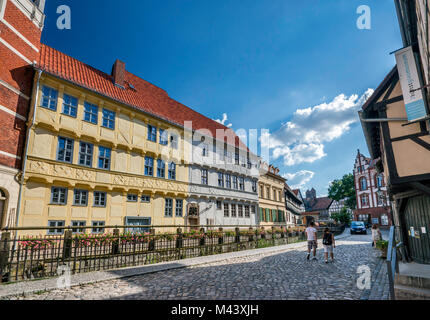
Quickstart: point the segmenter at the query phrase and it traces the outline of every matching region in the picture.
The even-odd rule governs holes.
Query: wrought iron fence
[[[224,226],[192,228],[181,226],[175,226],[176,232],[156,232],[173,226],[146,226],[144,231],[141,226],[103,226],[103,234],[89,234],[84,231],[94,227],[79,227],[80,234],[76,228],[68,227],[38,228],[17,228],[8,230],[2,233],[0,245],[0,282],[5,283],[59,276],[58,270],[64,270],[65,265],[70,270],[72,274],[150,264],[216,254],[287,244],[306,240],[303,227],[288,228],[287,226],[279,226],[270,228],[258,227],[240,227]],[[45,233],[54,229],[63,233],[58,235],[30,236],[13,236],[10,231],[16,232],[27,231],[40,231]],[[341,228],[332,230],[336,233],[342,232]]]

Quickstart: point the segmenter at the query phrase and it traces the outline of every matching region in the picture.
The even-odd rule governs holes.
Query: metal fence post
[[[223,244],[224,237],[223,228],[220,227],[219,229],[220,235],[218,239],[218,244],[221,245]]]
[[[112,254],[115,255],[120,253],[119,247],[120,237],[120,230],[118,229],[114,229],[113,231],[114,241],[112,243]]]
[[[276,242],[275,240],[276,238],[275,228],[274,226],[271,227],[272,231],[272,240],[274,246]]]
[[[63,253],[63,260],[67,259],[71,257],[72,247],[72,237],[73,233],[72,230],[67,230],[64,232],[64,236]]]
[[[235,243],[240,243],[240,230],[237,226],[235,229]]]
[[[178,228],[177,231],[176,248],[178,249],[183,247],[183,236],[181,228]]]
[[[0,283],[3,282],[9,282],[10,275],[7,271],[6,273],[7,265],[9,260],[10,244],[11,235],[10,232],[5,232],[1,234],[0,251]]]
[[[148,244],[148,251],[155,251],[155,229],[150,229],[150,240]]]

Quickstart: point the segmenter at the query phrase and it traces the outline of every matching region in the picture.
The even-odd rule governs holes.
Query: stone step
[[[423,289],[430,289],[430,277],[417,276],[409,275],[396,274],[395,277],[395,284],[400,284],[398,285],[413,287]]]
[[[397,283],[394,287],[396,300],[430,300],[430,289],[425,289],[412,287],[398,284]]]

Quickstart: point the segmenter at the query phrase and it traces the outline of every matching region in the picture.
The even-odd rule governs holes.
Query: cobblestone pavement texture
[[[327,264],[324,262],[322,244],[318,248],[316,261],[306,260],[306,246],[288,251],[238,258],[185,268],[148,274],[78,286],[70,288],[5,298],[12,300],[97,300],[101,299],[124,300],[231,300],[285,300],[289,299],[320,300],[331,300],[335,299],[350,300],[370,299],[376,300],[389,298],[388,282],[385,262],[380,257],[380,252],[371,247],[369,235],[354,235],[337,241],[335,252],[335,262]],[[360,290],[357,286],[357,280],[360,275],[356,270],[363,265],[367,265],[372,273],[371,290]]]

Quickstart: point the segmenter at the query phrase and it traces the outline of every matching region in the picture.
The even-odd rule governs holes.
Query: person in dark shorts
[[[325,263],[328,263],[328,255],[330,252],[331,261],[334,262],[334,254],[333,250],[335,247],[335,242],[334,235],[330,230],[329,228],[325,228],[323,236],[323,242],[325,259]]]
[[[313,260],[317,260],[316,255],[316,251],[318,246],[317,241],[317,231],[315,227],[315,223],[313,222],[311,222],[309,227],[308,228],[307,227],[305,232],[306,232],[308,244],[308,251],[307,260],[309,260],[312,249],[313,249]]]

